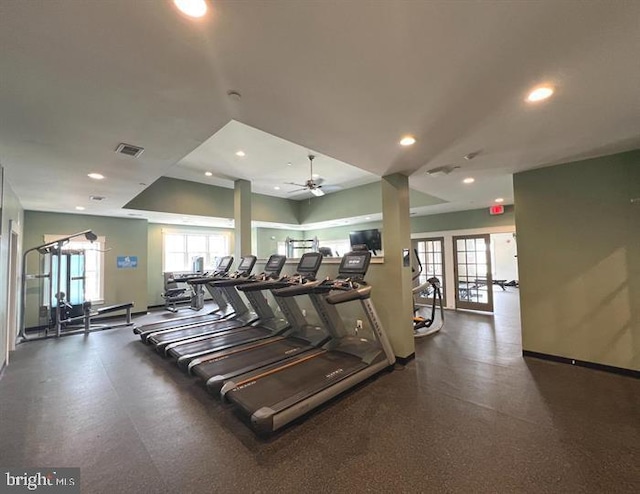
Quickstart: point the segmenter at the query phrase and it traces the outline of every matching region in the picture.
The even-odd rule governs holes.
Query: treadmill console
[[[368,269],[371,258],[371,253],[368,251],[352,251],[343,256],[339,269],[339,276],[344,277],[364,277]]]
[[[271,276],[278,276],[283,268],[286,261],[286,256],[282,255],[271,255],[268,260],[263,271],[267,274]]]
[[[221,274],[227,273],[230,269],[233,262],[233,256],[227,256],[220,258],[214,272]]]
[[[245,256],[241,258],[239,266],[237,267],[237,271],[242,275],[249,275],[253,269],[257,259],[252,255],[248,255],[250,256]]]
[[[315,275],[317,272],[322,262],[323,257],[321,253],[315,252],[309,252],[303,254],[298,264],[297,269],[298,274],[306,274],[311,273]]]

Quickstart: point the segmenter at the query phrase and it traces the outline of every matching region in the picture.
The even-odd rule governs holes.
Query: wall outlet
[[[356,323],[356,333],[361,330],[363,329],[363,321],[361,320],[357,320]]]
[[[306,317],[306,309],[302,309],[302,313],[303,317]]]

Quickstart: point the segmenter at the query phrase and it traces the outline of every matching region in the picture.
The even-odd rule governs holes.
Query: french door
[[[440,281],[443,300],[443,304],[446,305],[445,297],[444,262],[444,238],[439,237],[437,238],[430,238],[414,240],[413,246],[416,251],[422,267],[422,271],[416,284],[422,284],[426,283],[428,278],[435,277]],[[430,304],[432,295],[432,287],[428,287],[416,297],[416,303],[421,304]]]
[[[493,312],[493,301],[492,276],[490,248],[490,235],[484,235],[453,236],[454,258],[456,308]]]

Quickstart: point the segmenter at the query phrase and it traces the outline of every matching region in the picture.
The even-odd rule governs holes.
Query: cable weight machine
[[[39,327],[44,329],[44,338],[53,337],[82,332],[87,333],[94,329],[103,329],[117,325],[97,326],[92,324],[92,317],[111,312],[126,310],[126,325],[132,325],[131,314],[132,302],[93,309],[90,301],[85,300],[86,279],[85,274],[85,250],[63,248],[71,239],[83,236],[92,243],[98,238],[90,229],[28,249],[24,252],[22,261],[23,271],[21,282],[22,303],[20,313],[20,342],[40,338],[26,335],[26,316],[29,303],[37,294]],[[39,254],[37,273],[27,274],[29,255],[36,252]]]
[[[293,239],[289,237],[285,238],[286,254],[287,258],[301,258],[303,253],[310,252],[318,252],[319,246],[319,241],[317,237],[310,239]]]

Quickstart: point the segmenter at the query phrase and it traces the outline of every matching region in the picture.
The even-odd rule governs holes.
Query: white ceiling
[[[410,2],[361,0],[312,2],[211,1],[211,14],[198,22],[179,15],[170,0],[152,2],[49,0],[45,2],[0,2],[0,162],[25,209],[74,212],[75,205],[86,206],[85,213],[126,216],[123,206],[159,176],[191,174],[190,167],[215,170],[226,179],[255,178],[254,191],[276,194],[264,172],[275,175],[275,181],[304,181],[304,156],[309,149],[319,153],[318,170],[328,184],[346,187],[367,177],[399,172],[409,174],[412,187],[450,202],[420,211],[426,213],[487,206],[498,194],[511,202],[511,174],[515,171],[640,147],[640,1],[451,2],[447,1]],[[556,85],[555,97],[535,106],[523,102],[529,89],[542,82]],[[226,154],[238,145],[238,127],[253,135],[242,167]],[[120,141],[146,147],[142,157],[132,160],[112,152]],[[425,170],[444,165],[463,167],[446,177],[426,177]],[[328,169],[339,161],[364,171],[360,177]],[[396,145],[404,133],[413,133],[419,141],[409,149]],[[85,176],[94,170],[108,177],[96,183]],[[230,89],[243,94],[239,103],[226,96]],[[465,187],[460,179],[473,174],[477,183]],[[478,157],[467,163],[462,156],[480,150]],[[90,202],[89,194],[108,197],[100,203]],[[255,137],[263,132],[276,136],[270,139]],[[204,153],[213,142],[214,155]],[[230,140],[216,143],[226,133]]]
[[[289,182],[303,184],[311,178],[308,154],[314,155],[313,166],[313,180],[317,183],[321,183],[324,191],[329,192],[371,183],[380,180],[376,175],[321,154],[236,121],[232,120],[201,145],[181,160],[167,172],[164,176],[233,188],[235,179],[251,180],[252,192],[290,199],[308,199],[312,194]],[[210,177],[204,176],[207,171],[214,174]],[[239,151],[243,152],[245,156],[236,156]]]

